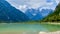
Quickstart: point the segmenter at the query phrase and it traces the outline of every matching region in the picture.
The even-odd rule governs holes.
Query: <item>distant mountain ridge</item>
[[[15,22],[27,21],[29,20],[29,17],[27,16],[19,10],[12,6],[6,1],[4,0],[0,0],[0,21],[3,22],[4,21],[9,22],[13,22],[17,21]]]
[[[60,3],[59,3],[54,12],[55,13],[52,13],[42,20],[42,22],[60,22]]]
[[[42,9],[41,12],[38,8],[37,10],[35,9],[26,9],[28,10],[24,13],[32,20],[40,20],[47,16],[49,14],[53,12],[53,10],[51,9]]]
[[[40,12],[40,9],[36,9],[30,8],[32,9],[27,9],[25,13],[21,13],[23,12],[10,5],[7,1],[3,0],[0,0],[0,21],[3,22],[3,21],[10,22],[19,22],[23,21],[21,22],[32,20],[41,20],[48,15],[54,11],[51,9],[42,9]]]
[[[40,12],[34,9],[28,9],[25,14],[32,20],[40,20],[40,19],[42,16]]]

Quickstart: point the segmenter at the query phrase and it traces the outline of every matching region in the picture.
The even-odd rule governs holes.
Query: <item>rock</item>
[[[60,31],[55,31],[57,32],[39,32],[39,34],[60,34]]]

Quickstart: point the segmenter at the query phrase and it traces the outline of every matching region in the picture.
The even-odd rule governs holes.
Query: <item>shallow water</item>
[[[5,31],[5,32],[8,31],[8,32],[23,32],[23,31],[31,31],[31,32],[35,32],[36,30],[38,33],[39,31],[49,31],[50,28],[52,30],[54,29],[55,30],[55,29],[59,29],[57,25],[55,26],[54,25],[46,25],[46,24],[0,24],[0,32]],[[56,28],[54,29],[54,28]]]
[[[48,31],[46,28],[39,24],[0,24],[0,31]]]

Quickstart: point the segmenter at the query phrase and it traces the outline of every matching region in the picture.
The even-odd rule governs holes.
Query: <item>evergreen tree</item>
[[[52,13],[46,17],[42,20],[40,21],[45,22],[60,22],[60,3],[59,3],[54,12],[55,13]]]

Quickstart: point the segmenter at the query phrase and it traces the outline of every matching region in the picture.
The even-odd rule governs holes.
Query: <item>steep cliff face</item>
[[[19,10],[12,6],[6,1],[4,0],[0,0],[0,22],[4,22],[2,21],[9,22],[19,22],[24,21],[28,21],[29,19],[26,15]]]
[[[60,22],[60,3],[59,3],[54,12],[55,13],[53,13],[49,15],[41,21],[46,22]]]

